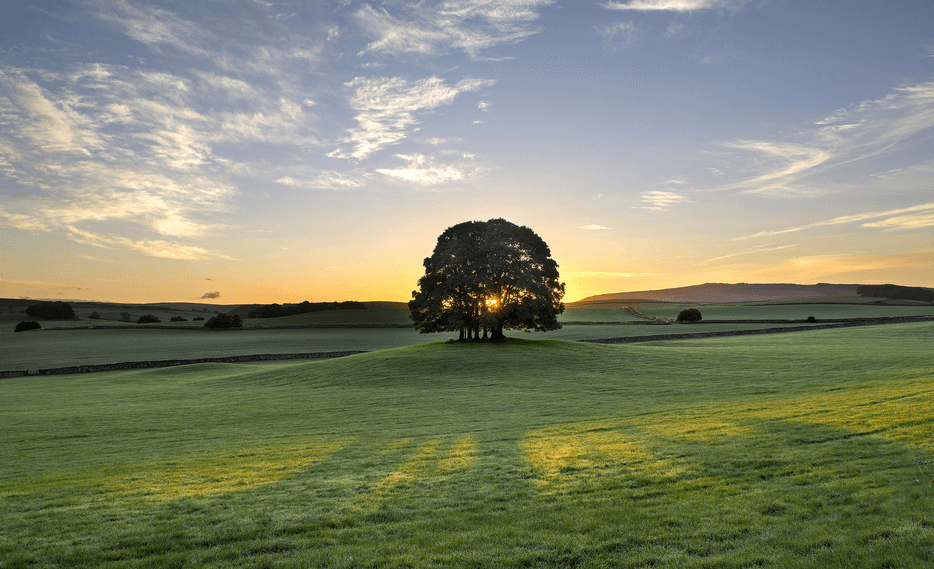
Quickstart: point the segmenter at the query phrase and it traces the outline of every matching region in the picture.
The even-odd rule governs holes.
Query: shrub
[[[132,316],[130,312],[122,312],[121,315],[121,319],[124,321],[131,321]]]
[[[88,318],[93,319],[100,319],[101,317],[98,312],[94,311],[88,316]]]
[[[158,323],[162,321],[159,318],[151,314],[147,314],[142,316],[138,319],[137,324]]]
[[[241,315],[233,315],[222,313],[211,318],[205,323],[205,327],[212,329],[242,328],[243,325]]]
[[[181,316],[175,316],[170,319],[170,322],[183,322],[187,321],[187,319]]]
[[[53,302],[42,302],[38,304],[32,305],[26,308],[25,313],[29,316],[51,320],[70,319],[75,317],[75,312],[69,304],[59,301]]]
[[[813,316],[808,316],[807,319],[808,322],[815,322],[816,320],[817,319]]]
[[[19,332],[33,330],[41,329],[41,325],[37,322],[33,321],[23,321],[16,325],[14,332]]]
[[[680,312],[677,318],[677,322],[684,322],[689,323],[698,322],[702,320],[702,316],[699,310],[695,308],[690,308]]]
[[[205,318],[201,316],[197,316],[192,319],[194,321],[204,321],[205,319]]]

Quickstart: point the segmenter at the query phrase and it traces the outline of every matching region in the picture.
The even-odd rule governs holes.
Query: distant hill
[[[706,283],[704,284],[684,287],[656,290],[623,292],[591,296],[571,304],[627,300],[632,299],[687,303],[718,303],[759,301],[817,297],[838,297],[857,296],[857,284],[830,284],[822,283],[814,285],[782,284],[742,284]]]

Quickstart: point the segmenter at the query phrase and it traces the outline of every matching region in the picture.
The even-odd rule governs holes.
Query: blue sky
[[[714,282],[885,283],[934,287],[934,3],[927,1],[636,0],[602,1],[502,0],[275,2],[141,2],[137,1],[31,2],[5,10],[0,35],[0,295],[137,302],[206,299],[224,303],[317,300],[408,300],[437,236],[447,227],[465,220],[499,217],[534,228],[551,246],[571,300],[594,294]]]

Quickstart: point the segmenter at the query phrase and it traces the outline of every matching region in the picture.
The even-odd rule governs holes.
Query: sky
[[[142,302],[192,301],[228,304],[409,299],[439,234],[458,222],[499,218],[530,227],[549,244],[571,302],[590,295],[718,282],[847,283],[934,286],[934,4],[928,0],[621,0],[227,1],[29,0],[5,8],[0,27],[0,297]]]

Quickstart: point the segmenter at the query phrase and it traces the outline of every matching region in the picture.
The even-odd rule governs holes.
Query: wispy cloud
[[[635,24],[629,20],[625,22],[617,22],[598,27],[597,30],[603,39],[604,45],[614,50],[624,48],[630,46],[635,41],[637,32]]]
[[[553,4],[554,0],[501,0],[494,2],[479,0],[445,0],[433,3],[386,2],[378,9],[366,4],[355,12],[355,19],[366,35],[376,38],[362,50],[361,54],[434,56],[454,50],[464,52],[474,58],[479,58],[482,51],[495,46],[517,42],[537,32],[531,25],[538,18],[540,9]]]
[[[344,85],[353,92],[349,100],[350,107],[359,112],[355,118],[359,126],[351,130],[341,142],[352,145],[351,151],[340,148],[331,152],[329,157],[363,159],[387,146],[399,143],[413,131],[418,123],[415,114],[430,111],[438,106],[451,104],[457,95],[492,85],[494,80],[465,79],[451,86],[442,79],[435,76],[412,82],[400,77],[390,78],[386,77],[378,78],[358,77]]]
[[[600,225],[594,224],[590,224],[592,225],[588,225],[580,227],[580,229],[588,230],[593,231],[610,230],[611,228]]]
[[[201,299],[216,299],[221,297],[221,295],[220,291],[214,291],[212,292],[207,292],[203,294],[200,298]]]
[[[762,231],[751,235],[736,238],[733,240],[741,240],[793,233],[817,227],[831,226],[864,222],[875,219],[880,220],[863,224],[863,227],[882,228],[914,229],[932,226],[934,218],[934,202],[878,212],[869,212],[837,217],[826,220],[783,229]]]
[[[409,155],[400,154],[395,156],[405,162],[405,166],[394,168],[382,168],[375,170],[379,173],[389,177],[423,186],[435,186],[446,183],[460,181],[479,171],[471,156],[462,154],[458,163],[445,163],[434,157],[429,157],[418,153]]]
[[[640,209],[646,209],[658,211],[663,211],[668,209],[675,204],[690,201],[686,196],[675,192],[662,190],[655,190],[642,193],[641,201],[647,205],[637,207]]]
[[[930,82],[896,88],[885,98],[867,101],[840,110],[808,127],[803,127],[785,140],[741,140],[723,144],[734,153],[728,159],[741,161],[719,164],[717,171],[737,173],[744,176],[742,180],[724,185],[720,189],[773,197],[811,197],[825,195],[831,191],[829,185],[822,182],[821,176],[845,173],[842,169],[882,159],[890,153],[899,152],[901,156],[911,156],[913,147],[917,156],[929,161],[930,153],[925,151],[929,143],[925,137],[934,127],[934,83]]]
[[[656,11],[690,12],[709,9],[738,9],[746,4],[749,0],[630,0],[625,2],[617,1],[610,1],[601,5],[606,8],[613,10]]]
[[[704,263],[711,263],[730,258],[755,254],[791,248],[798,247],[798,244],[790,244],[781,246],[760,248],[748,251],[744,251],[721,256],[720,256],[706,260]]]
[[[313,171],[307,171],[303,169],[297,169],[292,175],[283,176],[275,180],[276,183],[295,188],[317,190],[340,191],[350,190],[362,187],[366,184],[369,177],[366,173],[356,170],[341,172],[335,170]]]

